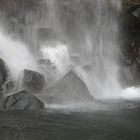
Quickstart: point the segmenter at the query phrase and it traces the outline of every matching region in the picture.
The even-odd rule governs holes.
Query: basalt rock
[[[39,111],[43,109],[44,107],[44,105],[38,98],[31,94],[26,91],[23,91],[19,92],[15,94],[9,96],[5,98],[4,102],[3,103],[3,109],[7,111],[13,110],[26,111]]]
[[[38,72],[37,72],[30,70],[25,69],[24,71],[23,78],[23,83],[22,81],[23,89],[24,89],[32,93],[36,93],[41,92],[44,87],[45,81],[44,76]]]
[[[68,73],[61,79],[51,86],[46,90],[47,96],[49,98],[53,99],[54,96],[54,102],[57,101],[57,102],[60,101],[61,103],[64,102],[79,102],[92,101],[93,99],[93,98],[89,93],[87,86],[85,84],[78,76],[74,71],[71,71]],[[45,99],[42,95],[42,99],[44,99],[45,101]],[[49,103],[49,100],[48,101]]]

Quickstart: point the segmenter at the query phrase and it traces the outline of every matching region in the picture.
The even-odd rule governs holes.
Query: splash
[[[35,61],[32,56],[24,45],[18,41],[15,41],[13,40],[9,37],[5,35],[0,31],[0,57],[4,59],[6,62],[9,68],[13,79],[16,80],[18,79],[20,74],[23,70],[27,68],[28,69],[37,70],[37,67]]]
[[[133,87],[129,87],[123,90],[121,96],[120,94],[121,98],[123,98],[129,100],[140,100],[140,93],[139,95],[140,91],[140,88]]]
[[[57,70],[59,74],[64,73],[67,71],[69,66],[70,66],[71,62],[69,56],[68,47],[64,44],[60,42],[54,42],[52,43],[47,43],[44,45],[42,45],[41,50],[42,54],[43,52],[43,57],[44,59],[48,59],[55,65],[56,65]]]

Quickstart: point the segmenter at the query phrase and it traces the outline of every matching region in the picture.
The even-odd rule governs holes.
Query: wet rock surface
[[[39,111],[43,109],[44,105],[40,100],[33,95],[26,91],[21,91],[17,93],[6,97],[3,102],[3,110],[9,111],[12,110],[27,111]]]
[[[50,99],[51,98],[53,102],[53,98],[54,100],[54,102],[59,102],[60,100],[60,103],[65,102],[73,102],[77,103],[75,102],[92,101],[93,99],[93,98],[89,93],[88,89],[84,82],[80,79],[74,71],[71,71],[69,72],[62,78],[54,84],[47,89],[46,90],[46,94],[48,97],[48,99]],[[45,100],[43,96],[41,95],[42,97],[43,98],[39,97],[43,100],[43,99]],[[48,100],[48,102],[50,101]]]
[[[41,92],[44,86],[45,82],[44,76],[38,72],[30,70],[25,69],[24,72],[23,76],[23,80],[22,85],[23,83],[23,89],[24,89],[32,93],[36,93]]]

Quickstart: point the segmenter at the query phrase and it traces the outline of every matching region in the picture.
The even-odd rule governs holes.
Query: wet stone
[[[41,73],[34,71],[25,69],[24,72],[23,76],[23,80],[22,85],[23,83],[23,89],[24,89],[32,93],[37,93],[42,91],[44,87],[45,81],[44,77]]]

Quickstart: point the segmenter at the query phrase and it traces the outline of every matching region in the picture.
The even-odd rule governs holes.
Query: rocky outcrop
[[[122,15],[121,22],[122,20],[122,35],[124,35],[120,38],[122,38],[122,42],[120,47],[121,49],[120,57],[121,71],[121,78],[122,84],[123,86],[125,82],[125,86],[136,86],[140,85],[140,47],[140,3],[138,4],[134,3],[130,3],[127,7],[124,11]],[[131,2],[135,2],[132,0],[128,1]]]
[[[37,72],[30,70],[25,69],[24,71],[22,83],[23,89],[24,89],[32,93],[36,93],[41,92],[44,86],[45,82],[44,76],[38,72]]]
[[[22,91],[20,92],[19,92],[15,94],[9,96],[5,98],[4,102],[3,100],[3,104],[2,106],[3,110],[9,111],[12,110],[27,111],[38,111],[43,109],[44,108],[44,104],[37,98],[33,95],[29,93],[26,91]]]
[[[47,98],[48,97],[49,100],[47,100],[48,104],[50,102],[54,99],[54,103],[56,101],[61,103],[66,102],[72,102],[77,103],[75,102],[92,101],[93,99],[93,98],[89,93],[88,89],[84,82],[80,79],[74,71],[70,71],[70,72],[66,74],[63,78],[58,81],[46,90],[46,92],[47,96],[46,95],[40,95],[40,97],[41,99],[46,101],[45,98],[45,97]],[[50,101],[50,97],[52,100]]]

